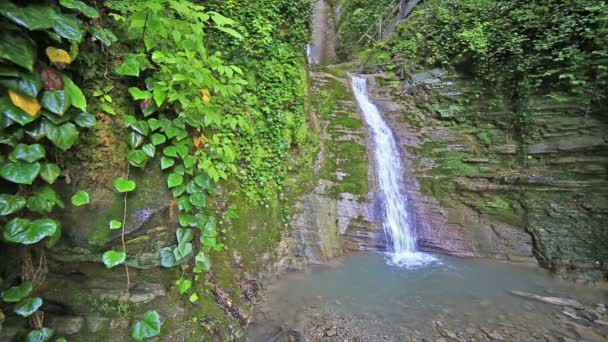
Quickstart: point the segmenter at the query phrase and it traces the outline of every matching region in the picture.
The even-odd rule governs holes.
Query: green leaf
[[[72,196],[71,201],[74,206],[80,206],[84,205],[89,204],[89,200],[90,201],[88,192],[84,191],[79,191],[74,195]]]
[[[0,168],[0,176],[14,183],[21,184],[26,184],[31,185],[34,180],[40,171],[41,167],[40,163],[31,163],[17,162],[15,163],[8,163]]]
[[[135,339],[139,341],[156,336],[160,333],[161,325],[160,319],[160,315],[155,311],[147,311],[144,315],[142,320],[135,323],[131,331],[131,336]]]
[[[142,120],[141,120],[129,126],[132,128],[132,129],[141,134],[145,136],[147,136],[150,132],[149,124],[146,121]]]
[[[142,150],[148,157],[153,158],[154,158],[156,150],[154,145],[152,144],[147,144],[142,147]]]
[[[68,98],[68,102],[73,106],[86,112],[87,103],[84,95],[81,90],[71,79],[64,75],[63,77],[64,85],[64,90]]]
[[[45,122],[47,133],[47,137],[53,144],[61,149],[61,150],[66,151],[72,147],[78,140],[79,136],[79,132],[75,125],[71,123],[67,123],[60,125],[55,125],[49,121]]]
[[[125,178],[120,177],[122,178],[119,178],[114,181],[114,185],[117,191],[121,193],[130,192],[136,189],[136,184],[134,181],[125,179]]]
[[[109,226],[110,230],[122,229],[122,223],[120,221],[116,220],[112,220],[109,222]]]
[[[174,159],[165,157],[162,157],[161,160],[161,170],[165,170],[169,168],[175,164],[175,163]]]
[[[94,8],[88,5],[81,1],[75,0],[59,0],[59,3],[64,7],[78,11],[89,18],[99,18],[99,12]]]
[[[161,263],[161,267],[162,266],[166,268],[170,268],[175,266],[179,264],[176,260],[175,256],[173,253],[173,249],[170,247],[165,247],[160,250]]]
[[[0,97],[0,113],[6,117],[18,123],[23,126],[37,119],[41,115],[32,116],[27,113],[21,109],[14,105],[8,96]]]
[[[54,113],[58,115],[63,115],[71,105],[70,99],[64,90],[59,90],[55,91],[45,91],[42,96],[41,103],[42,107],[43,107]]]
[[[182,278],[181,278],[176,281],[176,284],[178,287],[180,295],[185,293],[190,289],[192,285],[192,281],[188,279]]]
[[[54,235],[59,228],[58,222],[50,219],[41,219],[33,221],[33,222],[26,219],[18,218],[14,218],[6,224],[3,234],[4,239],[9,242],[25,244],[28,245],[36,243],[48,236]]]
[[[55,342],[68,342],[66,338],[60,337],[62,338],[58,338],[53,341]]]
[[[163,134],[157,133],[156,133],[151,136],[151,138],[152,144],[156,146],[162,144],[166,142],[166,138]]]
[[[178,228],[176,232],[176,237],[178,242],[178,246],[192,241],[194,237],[194,234],[192,229]],[[181,218],[182,214],[180,214]],[[181,224],[181,219],[180,222]]]
[[[181,226],[186,227],[195,227],[197,224],[197,220],[195,216],[194,216],[181,213],[178,215],[178,219]],[[178,228],[178,230],[178,235],[180,232]],[[179,234],[178,236],[178,242],[179,240]]]
[[[96,125],[96,119],[93,115],[83,112],[79,112],[74,119],[74,123],[79,126],[84,128],[88,128],[93,127]]]
[[[187,260],[188,257],[192,254],[193,248],[192,243],[186,243],[178,245],[173,251],[173,253],[175,257],[176,262],[181,263],[182,263]]]
[[[242,39],[243,37],[242,35],[235,30],[231,28],[220,26],[216,26],[217,29],[226,33],[237,39]]]
[[[58,115],[50,112],[46,110],[42,110],[42,116],[43,116],[54,124],[56,125],[60,125],[69,121],[73,119],[74,115],[73,112],[69,111],[62,115]]]
[[[156,104],[159,107],[163,104],[166,98],[167,93],[163,86],[157,83],[154,85],[153,92],[153,97]]]
[[[20,285],[12,287],[2,293],[2,298],[4,302],[10,303],[14,303],[18,302],[29,295],[32,292],[33,286],[31,281],[23,281]]]
[[[196,157],[189,155],[184,158],[183,157],[184,166],[185,168],[189,168],[195,165],[196,161],[197,161]]]
[[[21,316],[26,317],[30,316],[38,310],[42,305],[42,299],[38,297],[33,298],[27,298],[22,300],[16,304],[14,308],[14,312]]]
[[[78,42],[78,43],[82,40],[82,36],[81,25],[77,18],[72,16],[59,13],[55,13],[53,19],[54,17],[54,22],[53,29],[56,34],[71,41]]]
[[[135,166],[136,167],[143,168],[145,165],[148,159],[148,157],[144,151],[140,150],[130,150],[127,157],[131,165]]]
[[[210,270],[211,266],[211,261],[207,255],[204,252],[200,251],[195,258],[196,268],[195,266],[194,272],[199,273],[203,271],[207,271]]]
[[[205,207],[206,205],[206,196],[205,194],[201,192],[202,193],[197,193],[190,195],[189,200],[192,205],[199,207]]]
[[[147,120],[150,130],[153,132],[160,128],[161,126],[159,119],[151,118]]]
[[[177,157],[177,148],[174,146],[169,146],[163,149],[163,154],[168,157]]]
[[[107,113],[112,115],[116,115],[116,113],[114,109],[109,105],[104,103],[102,103],[100,107],[102,110],[103,111]]]
[[[183,176],[175,173],[171,173],[168,177],[167,180],[168,188],[170,189],[183,184],[184,178],[183,180]]]
[[[132,54],[128,54],[123,62],[115,71],[118,74],[124,76],[133,76],[138,77],[142,66],[141,67],[140,59],[141,59],[138,55]]]
[[[0,13],[13,22],[29,30],[39,30],[48,29],[53,26],[53,21],[52,19],[56,13],[52,7],[43,5],[32,5],[23,7],[15,5],[8,1],[4,1],[0,3]]]
[[[31,196],[27,200],[27,206],[29,210],[40,214],[49,213],[53,210],[54,206],[57,205],[62,208],[65,206],[54,189],[49,186],[45,186],[40,188]]]
[[[45,181],[50,184],[52,184],[56,181],[59,176],[61,172],[60,168],[55,164],[49,164],[51,163],[47,164],[42,164],[40,172],[40,177]]]
[[[30,71],[33,71],[33,66],[36,59],[36,51],[34,43],[28,36],[4,29],[0,31],[0,59],[8,60]]]
[[[152,93],[146,90],[141,90],[135,87],[130,87],[128,90],[134,100],[138,100],[151,99],[152,97]]]
[[[177,153],[182,159],[187,157],[188,155],[188,148],[185,144],[181,143],[179,144],[177,144],[176,147]]]
[[[105,266],[109,269],[119,265],[123,263],[126,259],[126,253],[125,253],[121,251],[106,251],[103,255],[102,259]]]
[[[199,298],[198,294],[194,293],[189,297],[189,301],[194,303],[194,302],[198,301]]]
[[[144,137],[140,134],[132,131],[128,133],[128,141],[130,146],[135,149],[136,148],[140,146],[143,142],[144,141]]]
[[[28,145],[22,144],[18,144],[12,151],[9,155],[9,159],[14,162],[21,161],[32,163],[38,161],[46,156],[46,152],[43,146],[39,144]]]
[[[0,194],[0,216],[4,216],[12,214],[21,210],[25,207],[26,201],[24,197],[14,195],[4,194]]]
[[[30,73],[25,73],[21,74],[18,78],[4,78],[0,79],[0,85],[17,92],[31,97],[36,97],[38,93],[42,87],[42,79],[39,73],[35,72]]]
[[[111,31],[106,29],[96,27],[96,26],[93,25],[88,27],[92,35],[104,44],[104,45],[109,46],[118,41],[118,39],[115,34]]]
[[[26,335],[25,342],[45,342],[49,341],[52,336],[53,336],[54,332],[52,329],[46,328],[42,328],[38,329],[32,330]]]

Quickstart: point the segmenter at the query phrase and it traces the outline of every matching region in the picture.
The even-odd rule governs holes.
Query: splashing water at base
[[[352,76],[352,87],[357,101],[371,132],[375,167],[379,182],[384,210],[383,227],[389,241],[389,263],[402,267],[414,267],[435,261],[434,256],[416,251],[416,239],[415,232],[410,225],[407,207],[407,199],[404,193],[403,165],[396,141],[390,129],[378,109],[370,100],[365,79],[357,76]]]

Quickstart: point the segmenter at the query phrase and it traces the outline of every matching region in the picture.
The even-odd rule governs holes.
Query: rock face
[[[608,124],[569,103],[562,103],[540,96],[532,99],[531,116],[536,119],[529,128],[532,133],[523,141],[516,139],[503,121],[509,108],[503,103],[490,105],[491,100],[483,97],[474,81],[458,77],[439,70],[412,75],[407,81],[401,81],[390,75],[382,74],[368,79],[373,85],[373,95],[398,136],[411,170],[409,192],[418,221],[419,246],[425,249],[467,256],[480,256],[519,261],[531,261],[533,255],[545,267],[577,277],[593,280],[603,279],[608,271],[607,236],[605,222],[608,217]]]
[[[384,249],[384,238],[374,205],[374,181],[373,170],[369,168],[368,137],[356,103],[352,95],[346,74],[335,76],[324,73],[314,73],[312,88],[316,98],[313,103],[312,121],[318,123],[320,148],[310,175],[308,183],[302,186],[302,193],[293,204],[294,212],[290,224],[290,237],[298,247],[295,254],[299,256],[301,261],[300,265],[324,263],[348,250],[357,251]]]

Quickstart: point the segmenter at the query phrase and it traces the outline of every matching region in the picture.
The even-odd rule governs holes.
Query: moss
[[[334,128],[337,126],[343,126],[352,130],[361,130],[363,126],[363,124],[361,120],[353,118],[347,117],[340,117],[333,120],[332,121],[330,125],[330,129]]]
[[[420,179],[421,192],[427,196],[431,196],[437,199],[441,204],[445,206],[450,205],[451,201],[450,199],[454,192],[454,183],[452,179],[448,177],[425,177]]]

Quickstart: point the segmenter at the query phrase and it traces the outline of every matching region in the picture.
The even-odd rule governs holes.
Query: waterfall
[[[389,249],[389,262],[393,265],[410,267],[419,265],[436,260],[430,255],[416,251],[416,241],[415,230],[411,227],[407,207],[407,198],[405,194],[404,167],[398,146],[391,130],[388,126],[378,109],[370,100],[365,79],[357,76],[352,76],[352,86],[355,96],[371,134],[376,173],[378,178],[379,186],[383,209],[383,228],[388,239]]]

